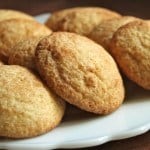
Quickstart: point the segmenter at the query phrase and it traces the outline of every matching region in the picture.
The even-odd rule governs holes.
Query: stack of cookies
[[[121,16],[120,14],[104,8],[89,7],[81,8],[82,7],[63,10],[53,13],[44,25],[35,21],[33,17],[18,11],[6,10],[0,10],[0,98],[0,136],[12,138],[24,138],[36,136],[48,132],[58,125],[62,119],[65,111],[65,101],[85,111],[101,115],[106,115],[116,110],[123,103],[125,95],[125,90],[121,73],[126,75],[129,79],[145,89],[150,90],[150,22],[131,16]]]

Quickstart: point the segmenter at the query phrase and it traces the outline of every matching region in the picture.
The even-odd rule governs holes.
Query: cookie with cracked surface
[[[59,124],[63,116],[65,108],[65,103],[50,91],[41,81],[41,80],[27,69],[23,67],[19,66],[11,65],[4,65],[0,67],[0,115],[0,136],[4,137],[15,138],[24,138],[33,137],[38,135],[43,134],[51,130]]]
[[[35,21],[23,19],[10,19],[12,20],[7,20],[0,22],[0,56],[1,60],[2,60],[7,63],[8,61],[8,59],[13,49],[13,48],[18,42],[32,37],[43,36],[51,33],[51,30],[49,29],[45,26]]]
[[[49,27],[54,31],[63,31],[74,32],[82,35],[86,35],[86,36],[92,31],[94,27],[98,25],[101,21],[106,20],[117,17],[121,17],[120,16],[119,14],[115,12],[104,8],[96,7],[78,7],[76,8],[66,9],[56,12],[53,13],[47,21],[46,24]]]
[[[102,47],[91,40],[87,38],[74,33],[61,32],[53,33],[40,41],[36,49],[35,56],[35,61],[39,72],[43,78],[52,89],[60,96],[68,102],[84,110],[98,114],[107,114],[115,110],[120,106],[123,101],[124,97],[124,89],[121,76],[115,63],[113,59]]]
[[[107,50],[111,52],[110,46],[110,42],[113,36],[113,35],[117,30],[118,29],[122,26],[128,23],[139,19],[131,16],[123,16],[125,17],[118,18],[114,18],[110,20],[107,20],[102,22],[96,27],[95,28],[90,34],[89,37],[93,40],[97,42],[97,43],[101,45]]]
[[[35,61],[34,63],[35,49],[36,47],[41,38],[42,37],[36,37],[34,38],[30,38],[26,40],[24,40],[20,42],[15,46],[12,48],[14,49],[9,58],[8,63],[8,64],[13,65],[19,65],[24,66],[30,69],[36,70]]]
[[[114,35],[111,42],[111,50],[112,54],[116,60],[119,65],[121,69],[129,79],[135,82],[140,86],[146,89],[150,89],[150,25],[148,22],[144,21],[135,21],[123,26],[117,30],[117,31]]]
[[[0,21],[2,21],[12,19],[18,19],[16,18],[20,19],[18,18],[23,19],[34,20],[34,18],[28,14],[26,14],[26,13],[14,10],[6,9],[0,9]]]

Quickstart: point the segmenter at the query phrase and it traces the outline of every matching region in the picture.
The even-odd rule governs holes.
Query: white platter
[[[143,90],[143,89],[129,83],[127,89],[128,87],[128,94],[124,103],[118,110],[111,114],[106,116],[98,116],[87,113],[79,110],[71,106],[69,106],[63,121],[59,126],[50,132],[41,136],[29,139],[16,140],[0,139],[0,149],[23,150],[46,150],[60,148],[77,148],[93,146],[99,145],[105,143],[109,141],[115,140],[122,139],[135,136],[147,132],[150,128],[150,91]],[[36,17],[37,21],[44,22],[50,14],[45,14]]]

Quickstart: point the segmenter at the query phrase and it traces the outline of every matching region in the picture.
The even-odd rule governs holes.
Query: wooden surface
[[[119,12],[124,15],[132,15],[146,19],[150,19],[150,0],[0,0],[0,9],[4,8],[11,9],[15,9],[23,11],[28,13],[32,15],[37,15],[41,13],[50,12],[65,8],[77,6],[99,6],[108,8]],[[90,148],[87,149],[92,150],[98,149],[101,150],[150,150],[150,131],[140,136],[139,136],[127,139],[111,142],[98,146]]]

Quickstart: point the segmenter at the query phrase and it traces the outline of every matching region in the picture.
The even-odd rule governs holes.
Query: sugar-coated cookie
[[[131,16],[123,16],[125,17],[118,18],[114,18],[110,20],[108,20],[101,22],[98,26],[94,28],[92,32],[90,33],[89,37],[104,47],[106,50],[111,51],[110,47],[109,49],[111,39],[113,35],[117,30],[117,29],[126,24],[132,21],[138,20],[139,19]]]
[[[32,20],[20,19],[10,19],[12,20],[7,20],[0,22],[0,56],[1,60],[5,61],[7,63],[9,56],[11,53],[13,49],[13,48],[18,42],[31,37],[34,37],[47,35],[51,33],[51,30],[49,29],[45,26],[37,22]]]
[[[35,49],[37,45],[41,38],[42,37],[33,37],[35,38],[30,38],[22,41],[17,44],[13,47],[13,51],[10,56],[8,62],[8,64],[13,65],[11,64],[15,65],[19,65],[24,66],[28,68],[36,70],[34,59],[35,53]]]
[[[56,12],[54,12],[47,21],[46,24],[49,27],[53,30],[56,31],[63,31],[74,32],[83,35],[87,35],[92,31],[94,27],[98,25],[101,21],[106,20],[113,18],[120,17],[120,15],[119,14],[115,12],[104,8],[96,7],[77,7],[75,8],[66,9]]]
[[[35,56],[35,60],[38,70],[42,77],[47,83],[50,88],[54,90],[57,94],[68,102],[84,110],[98,114],[107,114],[115,110],[120,106],[123,101],[124,97],[124,89],[121,77],[116,64],[113,59],[102,47],[91,40],[87,38],[74,33],[60,32],[56,32],[42,39],[39,43],[36,49]]]
[[[116,60],[122,70],[128,78],[135,82],[139,85],[146,89],[150,89],[150,25],[148,22],[144,21],[134,21],[125,25],[118,29],[116,33],[114,35],[111,42],[111,50],[112,54]]]
[[[19,138],[24,138],[36,136],[47,132],[51,130],[59,124],[63,116],[65,108],[65,103],[50,91],[41,81],[41,80],[27,69],[23,67],[14,65],[8,66],[9,65],[4,65],[0,67],[0,137]]]
[[[26,14],[26,13],[14,10],[6,9],[0,9],[0,21],[2,21],[12,19],[18,19],[16,18],[20,19],[18,18],[23,19],[34,20],[34,18],[28,14]]]

